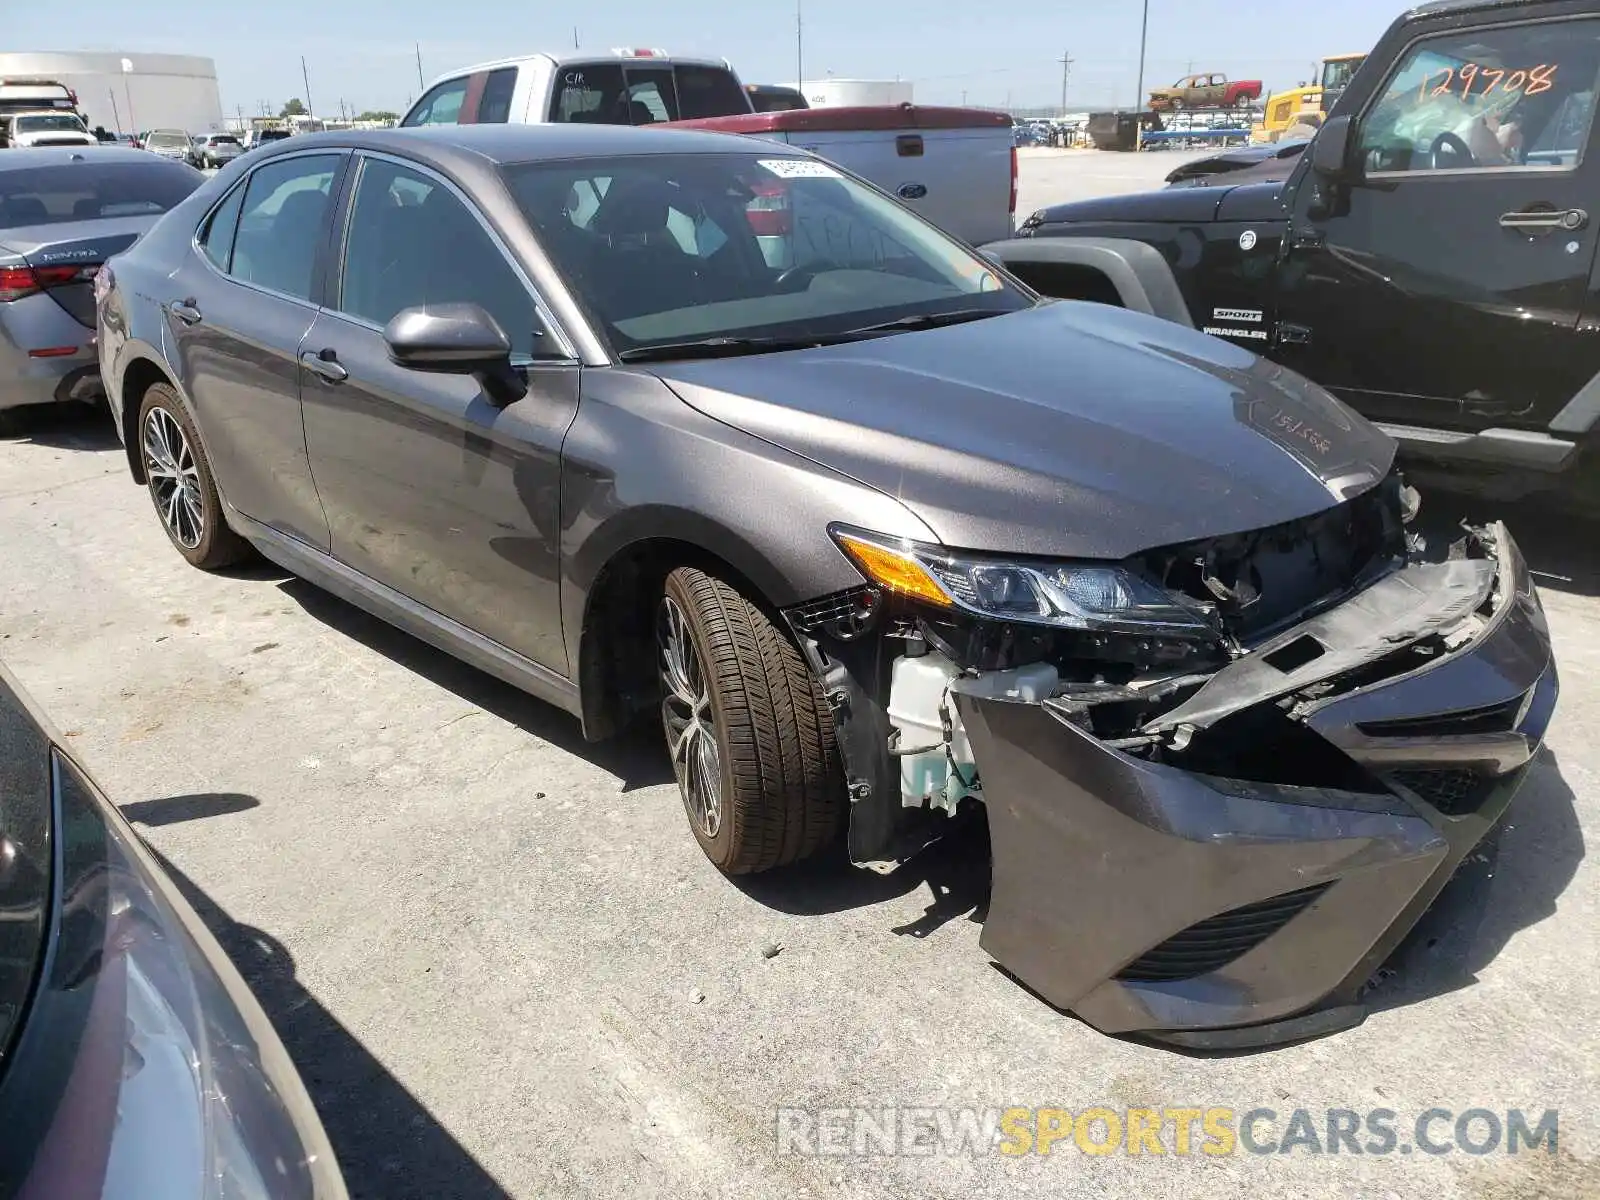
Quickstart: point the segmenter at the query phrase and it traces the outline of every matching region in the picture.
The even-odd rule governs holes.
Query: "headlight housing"
[[[1119,564],[1010,559],[966,554],[837,525],[829,533],[868,580],[892,592],[942,608],[963,610],[990,619],[1069,629],[1211,639],[1219,634],[1215,614]]]

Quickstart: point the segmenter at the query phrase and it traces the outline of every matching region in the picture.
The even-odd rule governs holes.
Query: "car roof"
[[[393,152],[424,161],[441,161],[465,153],[497,165],[544,160],[703,153],[764,153],[776,157],[794,157],[801,153],[796,147],[741,136],[692,130],[593,124],[481,124],[366,131],[343,130],[295,136],[293,144],[271,152],[276,154],[299,153],[318,147],[362,149]]]
[[[1498,9],[1523,7],[1537,3],[1545,2],[1545,0],[1430,0],[1430,2],[1414,6],[1403,16],[1406,20],[1478,10],[1488,11]]]
[[[731,71],[731,65],[725,60],[692,56],[656,55],[646,57],[608,53],[590,53],[575,51],[568,54],[555,55],[545,52],[513,56],[466,66],[437,76],[428,83],[430,88],[440,83],[484,71],[544,62],[558,65],[569,63],[630,63],[648,65],[655,63],[713,67]]]
[[[13,148],[0,155],[0,172],[68,164],[77,162],[92,163],[118,162],[150,164],[163,161],[158,156],[130,148],[106,145],[105,146],[47,147]]]

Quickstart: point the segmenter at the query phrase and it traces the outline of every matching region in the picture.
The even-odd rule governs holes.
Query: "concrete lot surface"
[[[589,748],[571,720],[271,568],[211,576],[189,569],[169,546],[109,427],[92,413],[35,414],[23,436],[0,443],[0,653],[171,868],[261,996],[307,1082],[357,1196],[835,1197],[1429,1197],[1433,1200],[1600,1196],[1595,1104],[1600,1092],[1600,875],[1585,846],[1600,835],[1600,546],[1591,527],[1533,512],[1510,514],[1541,577],[1567,690],[1548,745],[1497,846],[1472,861],[1377,988],[1369,1022],[1336,1038],[1267,1053],[1205,1059],[1104,1037],[1046,1006],[993,967],[978,945],[986,868],[980,845],[945,846],[888,875],[831,864],[737,884],[715,873],[695,847],[655,736]],[[1273,1109],[1256,1138],[1272,1146],[1303,1108],[1324,1144],[1328,1109],[1394,1110],[1399,1137],[1394,1153],[1285,1153],[1085,1155],[1068,1136],[1047,1155],[994,1152],[826,1154],[806,1133],[838,1118],[791,1114],[781,1143],[779,1108],[935,1106],[942,1111],[1051,1107]],[[1435,1106],[1453,1114],[1432,1126],[1436,1140],[1454,1140],[1454,1113],[1559,1110],[1559,1152],[1408,1154],[1416,1117]],[[1070,154],[1025,159],[1027,202],[1164,175],[1177,157]],[[1435,521],[1455,516],[1455,501],[1429,499]]]

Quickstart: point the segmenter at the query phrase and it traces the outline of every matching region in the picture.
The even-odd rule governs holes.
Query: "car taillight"
[[[1014,216],[1017,209],[1019,173],[1019,160],[1017,148],[1013,146],[1010,152],[1010,169],[1011,175],[1010,190],[1009,211]]]
[[[752,186],[756,197],[746,206],[747,220],[752,231],[757,236],[786,236],[793,230],[788,190],[783,184],[769,183],[758,183]]]
[[[0,303],[13,302],[51,287],[74,283],[85,277],[85,271],[94,269],[75,266],[59,267],[0,267]]]

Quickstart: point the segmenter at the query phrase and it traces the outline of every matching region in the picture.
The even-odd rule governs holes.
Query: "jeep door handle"
[[[1585,210],[1574,208],[1563,210],[1524,210],[1504,214],[1499,219],[1500,227],[1509,230],[1531,232],[1579,232],[1588,226],[1589,216]]]
[[[318,353],[307,351],[301,354],[300,359],[304,366],[330,383],[341,383],[348,379],[349,371],[337,362],[334,350],[326,349]]]
[[[180,300],[170,304],[168,310],[172,315],[187,325],[193,325],[201,322],[203,318],[201,312],[192,299]]]

